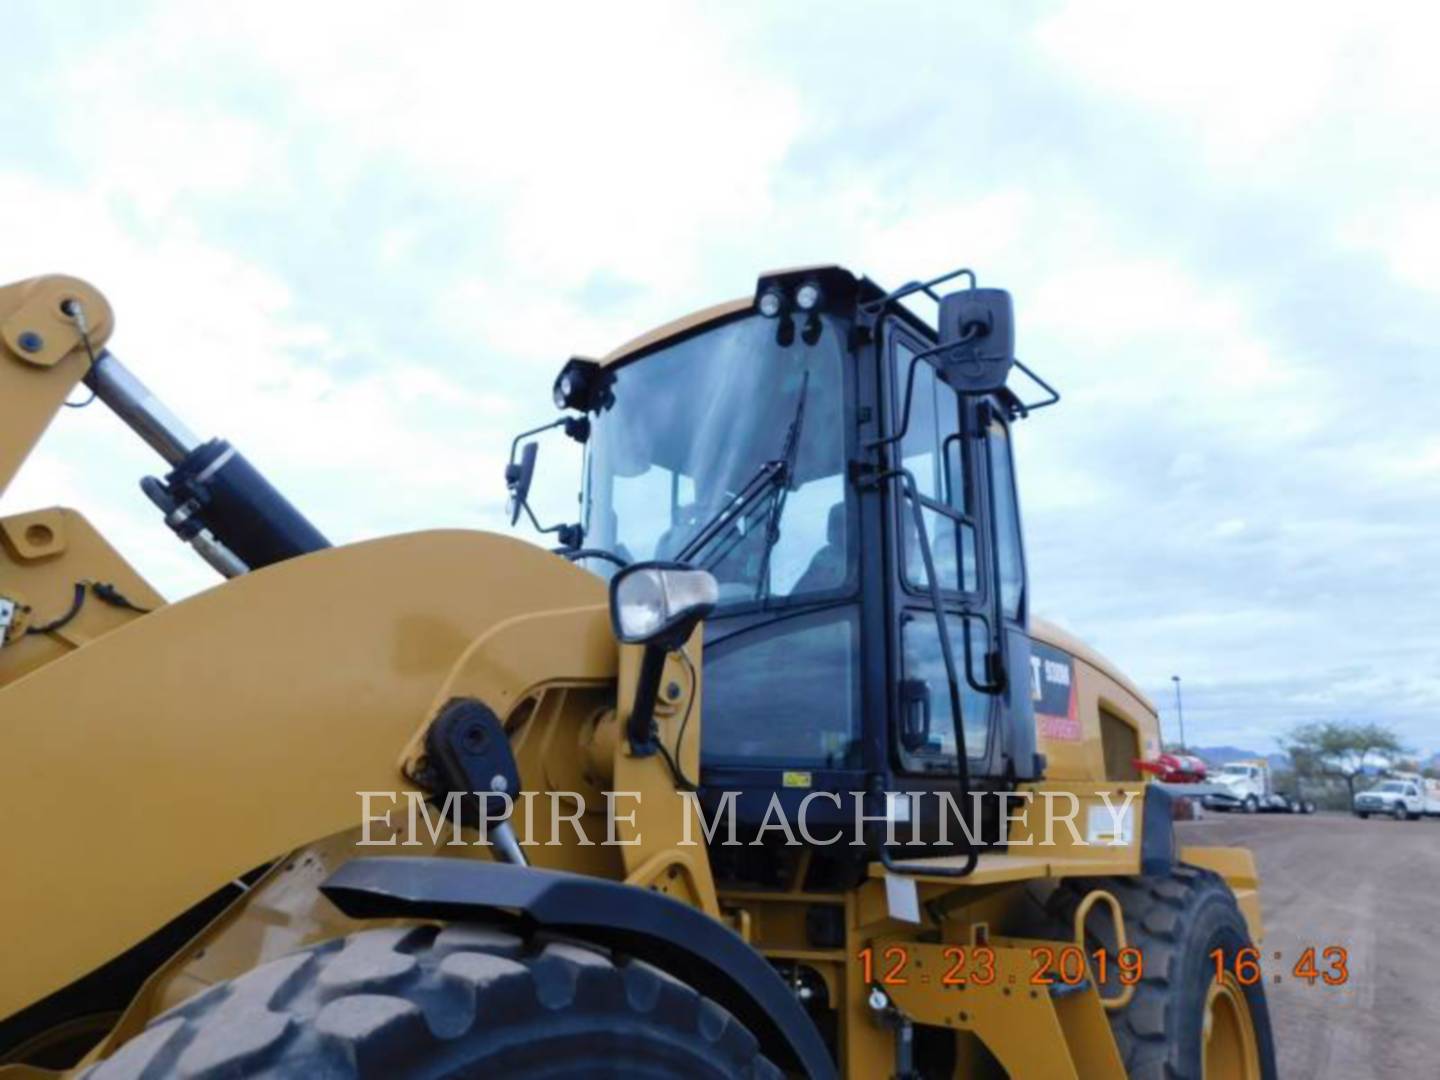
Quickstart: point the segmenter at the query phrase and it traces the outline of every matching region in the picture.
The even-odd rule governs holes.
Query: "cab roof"
[[[703,308],[664,324],[638,336],[611,351],[598,361],[601,367],[613,366],[636,356],[663,342],[726,320],[753,309],[756,300],[754,295],[738,298]],[[767,271],[757,276],[757,294],[762,284],[772,279],[811,276],[842,276],[857,286],[865,299],[882,297],[885,293],[867,279],[857,276],[835,264],[812,264]]]

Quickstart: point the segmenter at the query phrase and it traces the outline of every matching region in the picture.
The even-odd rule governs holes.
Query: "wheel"
[[[1107,1014],[1128,1077],[1134,1080],[1275,1080],[1276,1068],[1273,1038],[1262,978],[1244,986],[1236,977],[1236,958],[1242,949],[1253,948],[1248,928],[1231,891],[1214,872],[1181,864],[1167,876],[1067,880],[1053,894],[1048,908],[1067,938],[1073,933],[1073,915],[1083,897],[1096,888],[1111,892],[1121,902],[1128,945],[1141,957],[1141,976],[1129,1004]],[[1094,906],[1087,920],[1087,952],[1102,946],[1112,955],[1103,995],[1110,998],[1121,992],[1112,921],[1106,904]],[[1217,978],[1213,951],[1224,950],[1225,974]]]
[[[1243,802],[1243,811],[1248,814],[1253,814],[1257,812],[1259,808],[1259,802],[1255,795],[1248,795]]]
[[[1361,819],[1368,819],[1370,815],[1368,811],[1356,811],[1356,816]]]
[[[1390,812],[1396,821],[1404,821],[1407,817],[1407,810],[1403,804],[1397,802]]]
[[[1302,812],[1305,814],[1314,814],[1317,810],[1317,805],[1312,801],[1304,801]]]
[[[572,942],[519,937],[479,925],[397,927],[365,931],[269,962],[230,982],[217,985],[157,1018],[111,1057],[82,1074],[87,1080],[146,1079],[178,1075],[296,1077],[588,1077],[781,1077],[781,1073],[761,1054],[756,1038],[725,1009],[653,966]]]

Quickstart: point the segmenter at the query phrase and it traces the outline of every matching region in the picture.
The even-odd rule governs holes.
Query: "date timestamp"
[[[943,987],[988,986],[997,982],[996,952],[991,946],[948,946],[941,952],[946,968],[932,979],[931,973],[918,971],[907,946],[893,945],[879,950],[866,946],[857,953],[865,983],[883,986],[905,986],[913,980],[926,984],[934,981]],[[1145,958],[1141,948],[1128,947],[1113,955],[1101,947],[1085,953],[1078,945],[1031,946],[1028,983],[1033,986],[1078,986],[1092,976],[1100,985],[1109,985],[1112,980],[1122,986],[1134,986],[1144,978]],[[1349,953],[1343,946],[1307,946],[1289,968],[1289,977],[1309,984],[1342,985],[1349,981]],[[1217,979],[1230,977],[1243,986],[1255,985],[1265,980],[1266,960],[1259,947],[1245,947],[1235,951],[1218,948],[1208,954]],[[1272,982],[1282,982],[1283,974],[1272,972]],[[1276,964],[1283,961],[1282,953],[1270,954]],[[1013,974],[1006,981],[1017,982]]]

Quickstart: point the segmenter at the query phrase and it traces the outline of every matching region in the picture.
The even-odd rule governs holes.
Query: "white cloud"
[[[1440,198],[1412,193],[1400,193],[1363,210],[1342,229],[1345,240],[1357,250],[1378,252],[1384,257],[1391,273],[1400,281],[1433,294],[1440,294]]]
[[[1358,13],[1341,5],[1230,0],[1185,6],[1134,3],[1129,0],[1077,0],[1038,25],[1036,35],[1043,49],[1093,87],[1179,118],[1219,165],[1242,166],[1320,119],[1331,96],[1347,85],[1346,70]]]
[[[971,13],[914,5],[865,26],[823,7],[709,9],[693,4],[509,6],[430,4],[418,19],[378,4],[201,6],[169,3],[85,22],[84,63],[73,62],[77,17],[37,3],[0,120],[29,140],[0,170],[0,280],[60,269],[94,280],[118,307],[117,353],[201,433],[230,436],[337,540],[434,524],[500,525],[500,468],[513,433],[547,418],[550,380],[566,355],[596,353],[686,310],[748,291],[761,268],[834,259],[892,283],[966,263],[1016,293],[1021,355],[1062,388],[1065,403],[1028,421],[1017,436],[1037,597],[1158,689],[1182,660],[1197,678],[1196,723],[1206,722],[1201,668],[1219,685],[1270,685],[1276,702],[1289,693],[1273,673],[1305,668],[1318,680],[1336,650],[1384,673],[1412,661],[1373,640],[1372,575],[1406,563],[1417,524],[1387,494],[1437,478],[1426,400],[1436,378],[1414,362],[1438,346],[1433,301],[1440,150],[1433,12],[1226,1],[1201,7],[1070,3],[1035,20],[1008,9]],[[4,506],[62,499],[81,505],[171,592],[206,581],[133,488],[157,460],[94,409],[65,415]],[[575,452],[559,438],[544,444],[536,497],[547,520],[574,513]],[[1421,622],[1414,582],[1385,598],[1386,617]],[[1361,385],[1388,396],[1357,421]],[[1418,631],[1402,646],[1419,656],[1440,642]],[[1347,333],[1375,342],[1360,359]]]

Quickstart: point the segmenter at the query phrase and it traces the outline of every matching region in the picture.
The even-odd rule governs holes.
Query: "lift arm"
[[[0,287],[0,494],[6,489],[74,387],[90,371],[92,352],[99,355],[113,328],[113,312],[104,297],[90,285],[75,278],[53,275]]]
[[[165,515],[165,523],[226,578],[329,546],[329,541],[230,444],[216,438],[202,443],[127,369],[103,347],[113,326],[113,313],[99,291],[77,279],[57,276],[34,279],[0,289],[0,442],[0,493],[4,490],[78,381],[82,382],[172,467],[165,479],[145,478],[141,488]]]

